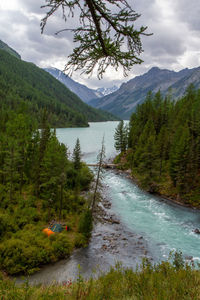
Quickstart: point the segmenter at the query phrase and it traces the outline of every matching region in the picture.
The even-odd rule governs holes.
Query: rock
[[[107,245],[103,244],[102,247],[103,250],[107,250]]]
[[[185,256],[185,259],[188,260],[193,260],[193,256]]]
[[[158,193],[159,188],[157,184],[156,183],[152,183],[149,187],[148,192],[152,194],[157,193]]]
[[[120,221],[112,218],[112,215],[110,218],[110,222],[113,224],[120,224]]]
[[[97,237],[98,237],[102,235],[101,233],[97,233],[99,234],[95,234],[92,236]]]
[[[142,245],[143,243],[139,241],[137,243],[138,245]]]
[[[200,230],[197,228],[193,230],[194,233],[199,234],[200,234]]]

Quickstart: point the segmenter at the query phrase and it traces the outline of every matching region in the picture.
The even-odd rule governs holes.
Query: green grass
[[[47,286],[40,285],[38,286],[30,286],[27,281],[21,286],[17,286],[14,281],[2,277],[0,283],[0,293],[1,299],[9,300],[12,299],[31,299],[29,300],[50,299],[65,299],[70,300],[74,299],[101,300],[105,299],[114,300],[134,300],[138,299],[145,300],[183,300],[200,299],[200,272],[187,265],[183,265],[180,263],[179,256],[177,256],[173,263],[167,262],[162,262],[154,266],[147,261],[144,261],[140,269],[134,272],[132,269],[123,269],[119,263],[106,274],[102,274],[97,280],[92,278],[86,281],[80,275],[76,282],[66,282],[62,284],[55,284]]]

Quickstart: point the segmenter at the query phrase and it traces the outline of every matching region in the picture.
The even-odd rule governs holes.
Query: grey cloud
[[[61,36],[56,36],[53,34],[48,33],[47,35],[45,31],[45,33],[41,35],[39,26],[40,22],[37,17],[31,17],[21,12],[16,13],[15,11],[4,11],[3,18],[0,19],[1,35],[1,39],[6,42],[22,55],[22,58],[25,60],[34,62],[39,65],[41,61],[48,59],[48,61],[55,60],[56,56],[65,58],[66,59],[73,47],[73,42]],[[9,27],[5,26],[5,19],[10,25]],[[13,39],[13,32],[15,32],[15,35]]]
[[[17,0],[18,2],[19,8],[23,8],[26,12],[31,13],[37,14],[41,15],[44,14],[44,9],[41,9],[41,6],[45,4],[45,1],[43,0]]]
[[[161,55],[166,54],[174,56],[175,55],[179,55],[183,54],[186,49],[185,40],[178,30],[171,32],[169,27],[166,27],[161,25],[159,29],[153,36],[143,39],[143,43],[145,51],[146,52],[147,52],[153,56],[157,56]]]
[[[188,27],[193,30],[199,31],[200,29],[200,5],[199,0],[189,0],[191,1],[185,0],[173,0],[172,5],[173,5],[177,15],[177,18],[184,23],[187,23]]]

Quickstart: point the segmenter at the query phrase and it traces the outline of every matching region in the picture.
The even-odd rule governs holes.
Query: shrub
[[[81,216],[79,222],[79,232],[83,234],[86,238],[89,238],[91,236],[92,226],[92,214],[90,210],[89,209],[85,211]]]
[[[1,212],[0,217],[0,239],[4,234],[5,236],[6,232],[14,232],[16,231],[18,227],[17,226],[10,215],[5,213],[3,215]]]
[[[83,163],[83,165],[78,176],[78,181],[80,185],[80,189],[83,190],[88,190],[90,186],[91,181],[93,180],[93,175],[89,168],[85,165]]]
[[[79,233],[76,235],[75,241],[74,243],[76,248],[86,247],[88,245],[87,240],[87,239],[83,234]]]

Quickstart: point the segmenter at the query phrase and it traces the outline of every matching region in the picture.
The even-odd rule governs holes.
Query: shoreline
[[[151,192],[141,187],[139,180],[133,175],[130,169],[126,170],[118,169],[117,167],[112,170],[117,174],[122,174],[126,175],[126,177],[136,184],[142,191],[160,198],[168,201],[172,204],[177,204],[175,205],[181,206],[187,208],[189,208],[193,210],[200,210],[200,209],[199,205],[198,207],[192,206],[192,205],[181,202],[174,198],[170,196],[156,192]]]

